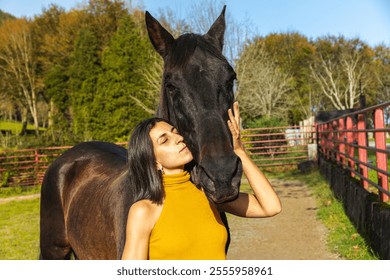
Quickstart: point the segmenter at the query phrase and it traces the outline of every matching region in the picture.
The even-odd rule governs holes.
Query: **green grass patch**
[[[36,260],[39,256],[39,199],[37,199],[14,201],[2,204],[0,204],[0,260]]]
[[[267,172],[267,176],[285,180],[298,180],[308,185],[311,189],[316,201],[318,209],[317,214],[317,218],[327,227],[328,231],[327,245],[330,251],[340,255],[342,258],[350,260],[374,260],[378,259],[367,244],[364,239],[356,230],[344,212],[342,204],[336,199],[327,183],[317,170],[309,174],[303,174],[299,171],[294,170],[280,174]]]
[[[12,134],[18,134],[21,132],[22,128],[22,123],[18,122],[8,121],[0,121],[0,130],[8,130],[12,132]],[[27,130],[31,130],[34,131],[35,129],[33,125],[29,124],[27,126]],[[40,128],[41,131],[45,130],[44,128]]]
[[[0,130],[12,131],[11,132],[12,134],[16,134],[20,133],[20,132],[22,128],[22,124],[17,122],[3,121],[1,121],[0,124]]]
[[[0,187],[0,198],[5,198],[17,196],[23,196],[40,193],[41,187],[39,186],[35,186],[23,187],[19,186],[17,187]]]

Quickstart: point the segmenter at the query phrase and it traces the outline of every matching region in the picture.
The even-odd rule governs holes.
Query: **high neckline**
[[[164,174],[163,177],[163,183],[165,187],[174,186],[176,185],[185,183],[189,181],[190,179],[190,174],[187,172],[189,171],[183,171],[183,172],[175,174]]]

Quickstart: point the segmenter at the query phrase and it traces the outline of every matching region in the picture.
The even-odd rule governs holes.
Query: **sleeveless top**
[[[214,207],[212,208],[204,192],[196,187],[190,180],[190,175],[187,171],[182,173],[171,175],[164,175],[163,180],[165,195],[162,211],[151,233],[149,244],[149,259],[153,260],[197,260],[226,259],[225,248],[227,240],[227,232],[218,212]]]

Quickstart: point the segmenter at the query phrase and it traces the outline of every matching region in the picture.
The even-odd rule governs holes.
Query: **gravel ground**
[[[261,219],[247,219],[234,216],[228,216],[231,233],[231,242],[228,254],[228,259],[237,260],[249,259],[254,260],[332,260],[340,259],[337,255],[332,253],[328,250],[326,245],[327,231],[324,225],[316,219],[316,209],[315,199],[311,197],[309,188],[302,183],[297,181],[292,181],[270,180],[281,199],[283,208],[281,213],[274,217]]]

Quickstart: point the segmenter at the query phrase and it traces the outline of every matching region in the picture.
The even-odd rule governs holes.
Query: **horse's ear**
[[[223,47],[224,42],[225,24],[225,15],[226,5],[224,5],[223,9],[220,15],[212,25],[207,33],[207,35],[214,39],[217,43],[220,48],[221,52]]]
[[[148,11],[146,11],[145,16],[145,18],[148,34],[152,44],[157,52],[163,57],[167,54],[174,41],[174,39],[172,35],[165,29],[162,26]]]

